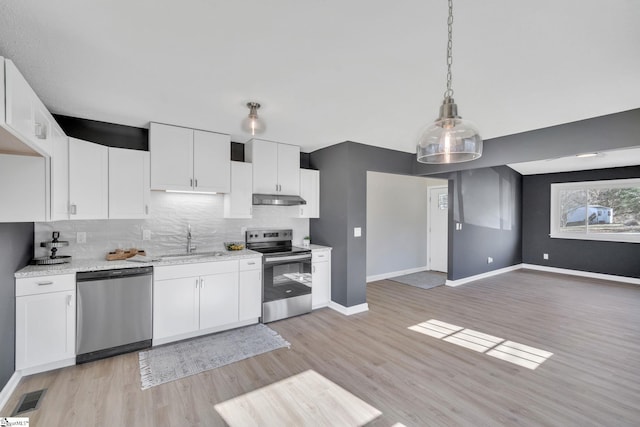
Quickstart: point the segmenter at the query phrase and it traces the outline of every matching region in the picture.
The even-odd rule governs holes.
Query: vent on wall
[[[45,394],[47,389],[44,389],[36,391],[27,393],[22,396],[17,406],[12,415],[13,416],[26,412],[28,412],[39,408],[39,406]]]

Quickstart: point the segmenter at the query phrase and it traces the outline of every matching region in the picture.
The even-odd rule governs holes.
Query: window
[[[596,181],[555,184],[551,184],[551,224],[550,237],[555,238],[562,238],[630,242],[640,242],[640,179],[626,179],[622,180]]]

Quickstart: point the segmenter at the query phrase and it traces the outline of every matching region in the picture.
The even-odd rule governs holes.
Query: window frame
[[[640,233],[588,233],[588,225],[584,232],[568,231],[563,231],[560,227],[560,192],[568,190],[610,188],[621,188],[636,187],[640,188],[640,178],[630,178],[628,179],[621,179],[590,181],[552,183],[550,194],[551,198],[550,213],[550,238],[570,239],[600,241],[620,242],[631,243],[640,243]]]

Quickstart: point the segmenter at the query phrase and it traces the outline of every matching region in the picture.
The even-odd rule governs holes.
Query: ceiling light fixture
[[[458,116],[457,107],[453,99],[452,78],[452,35],[453,13],[453,1],[449,0],[447,58],[447,88],[445,92],[438,119],[421,132],[417,146],[417,161],[423,163],[433,163],[437,164],[465,162],[479,158],[482,154],[483,142],[476,127],[470,122]]]
[[[244,130],[251,133],[251,135],[255,135],[264,132],[266,126],[263,120],[258,117],[257,111],[261,105],[256,102],[249,102],[245,105],[249,108],[249,115],[243,121],[242,126]]]

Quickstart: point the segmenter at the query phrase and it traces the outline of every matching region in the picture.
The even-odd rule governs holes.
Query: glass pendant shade
[[[249,114],[242,122],[242,129],[247,132],[251,133],[251,135],[255,135],[264,132],[266,129],[266,125],[263,120],[259,118],[257,113],[257,109],[260,108],[260,104],[255,102],[250,102],[246,104],[250,110]]]
[[[472,123],[457,116],[457,107],[452,98],[446,98],[440,110],[440,117],[420,134],[417,146],[417,161],[422,163],[439,164],[456,163],[470,161],[482,156],[483,141],[477,129]]]

